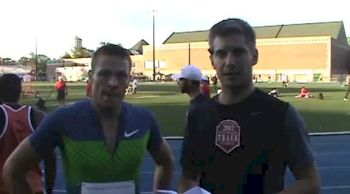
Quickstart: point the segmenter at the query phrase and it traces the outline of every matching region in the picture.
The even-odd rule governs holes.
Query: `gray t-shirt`
[[[286,167],[304,166],[312,164],[314,159],[307,134],[305,125],[299,113],[290,105],[266,94],[257,88],[254,93],[238,104],[228,105],[222,105],[217,102],[217,97],[215,97],[207,103],[189,111],[187,119],[186,129],[181,160],[181,164],[186,177],[190,178],[194,174],[202,174],[201,181],[201,186],[214,193],[232,193],[267,194],[279,192],[283,189],[284,178]]]

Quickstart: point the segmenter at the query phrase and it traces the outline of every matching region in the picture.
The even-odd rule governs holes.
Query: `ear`
[[[214,57],[212,53],[211,49],[208,49],[209,54],[209,58],[211,62],[213,69],[217,70],[216,69],[216,66],[215,68],[213,57]]]
[[[96,73],[94,72],[92,72],[90,76],[91,81],[92,81],[96,79]]]
[[[258,63],[259,53],[257,49],[258,48],[254,48],[252,58],[252,66],[256,65]]]
[[[131,74],[129,72],[128,77],[128,84],[131,80]]]

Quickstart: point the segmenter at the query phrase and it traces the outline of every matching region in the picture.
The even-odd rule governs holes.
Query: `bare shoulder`
[[[33,112],[34,116],[33,114],[34,118],[35,126],[38,126],[41,121],[43,120],[46,115],[46,113],[34,107],[32,107]]]

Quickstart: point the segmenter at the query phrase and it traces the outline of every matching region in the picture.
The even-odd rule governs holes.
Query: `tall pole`
[[[35,91],[35,96],[37,95],[38,89],[37,83],[38,77],[38,62],[37,47],[37,37],[35,37],[35,89],[36,93]]]
[[[4,62],[3,58],[0,57],[0,61],[1,69],[2,74],[4,74],[4,72],[3,68]]]
[[[188,64],[191,65],[191,44],[189,41],[188,46]]]
[[[156,72],[155,57],[155,10],[153,10],[153,81],[156,81]]]
[[[36,81],[38,78],[38,63],[37,48],[37,37],[35,37],[35,75]]]

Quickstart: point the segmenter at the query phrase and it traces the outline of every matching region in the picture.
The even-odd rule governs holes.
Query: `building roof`
[[[342,21],[336,21],[332,22],[328,22],[310,23],[281,25],[265,26],[253,27],[256,33],[257,39],[268,38],[275,38],[298,37],[321,36],[330,36],[335,39],[339,39],[338,38],[342,30],[340,29],[344,28]],[[204,30],[202,31],[175,32],[173,32],[162,44],[176,43],[193,42],[203,42],[208,41],[208,36],[209,30]]]
[[[149,45],[149,43],[143,39],[142,39],[138,42],[131,48],[128,50],[135,51],[136,51],[141,54],[143,53],[143,46],[145,45]]]

